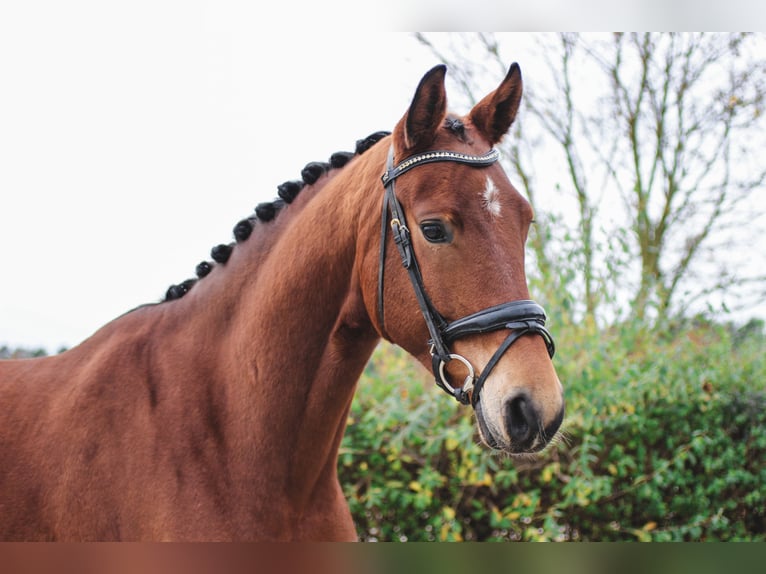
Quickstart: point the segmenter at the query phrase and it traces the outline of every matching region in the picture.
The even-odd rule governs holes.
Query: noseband
[[[378,319],[381,331],[385,333],[384,322],[384,276],[387,236],[389,228],[403,264],[408,274],[431,337],[428,342],[436,384],[462,404],[476,406],[481,389],[489,375],[504,354],[516,340],[527,334],[538,334],[544,339],[549,356],[553,357],[555,350],[553,338],[545,327],[546,317],[543,307],[530,300],[513,301],[487,308],[449,323],[437,310],[427,295],[402,208],[395,194],[395,179],[417,166],[437,162],[456,162],[480,168],[488,166],[498,161],[499,153],[495,148],[480,157],[450,151],[435,151],[414,155],[395,165],[392,145],[388,155],[386,171],[382,177],[385,190],[382,212],[378,288]],[[508,328],[510,333],[491,358],[477,379],[473,366],[467,359],[450,351],[449,344],[461,337],[495,331]],[[446,364],[455,359],[469,370],[462,386],[456,387],[451,384],[445,372]]]

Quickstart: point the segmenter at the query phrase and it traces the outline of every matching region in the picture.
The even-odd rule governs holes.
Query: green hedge
[[[657,335],[629,325],[599,333],[573,328],[559,335],[556,366],[566,390],[567,408],[563,439],[539,456],[525,460],[510,459],[479,446],[472,413],[436,389],[427,374],[400,351],[387,345],[378,348],[360,383],[341,450],[338,470],[362,540],[765,540],[766,534],[766,371],[763,331],[743,333],[701,324]]]

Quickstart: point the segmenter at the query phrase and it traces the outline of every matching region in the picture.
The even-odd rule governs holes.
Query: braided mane
[[[163,302],[180,299],[190,291],[198,281],[212,272],[216,265],[225,265],[237,244],[246,241],[251,235],[256,225],[267,223],[275,219],[281,211],[294,201],[304,187],[313,185],[324,175],[334,169],[341,169],[356,155],[361,155],[381,139],[391,133],[386,131],[379,131],[357,141],[354,152],[339,151],[331,155],[328,162],[310,162],[301,170],[301,180],[289,180],[277,186],[278,197],[272,201],[258,204],[255,208],[254,214],[239,221],[233,228],[234,242],[216,245],[212,248],[210,256],[213,261],[202,261],[195,268],[196,277],[172,285],[167,289]]]

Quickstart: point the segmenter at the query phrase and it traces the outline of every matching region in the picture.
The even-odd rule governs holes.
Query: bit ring
[[[455,354],[449,354],[449,358],[452,360],[456,360],[464,365],[467,369],[468,373],[464,380],[462,387],[457,389],[450,384],[444,370],[447,363],[443,360],[441,360],[438,369],[441,382],[448,391],[450,393],[455,397],[459,393],[464,394],[468,392],[472,389],[475,378],[475,372],[473,367],[469,361],[461,355]]]

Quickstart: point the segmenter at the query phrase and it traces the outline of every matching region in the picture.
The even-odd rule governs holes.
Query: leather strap
[[[531,324],[533,329],[539,327],[547,334],[545,337],[550,357],[556,352],[552,337],[544,328],[547,319],[544,309],[538,304],[530,300],[519,300],[501,304],[493,307],[488,308],[450,323],[443,331],[444,338],[448,343],[463,336],[474,334],[479,334],[503,328],[525,328]]]
[[[482,388],[489,375],[497,364],[503,355],[517,339],[529,333],[538,333],[547,335],[546,342],[551,341],[550,336],[545,328],[536,326],[528,325],[524,327],[514,327],[509,335],[493,355],[474,384],[471,394],[470,403],[475,409]],[[552,358],[552,353],[549,346],[549,354]]]
[[[433,345],[435,353],[445,361],[449,361],[449,351],[442,339],[441,332],[446,326],[447,322],[435,308],[427,294],[423,282],[422,276],[414,254],[411,238],[402,207],[395,195],[394,178],[390,178],[386,186],[382,211],[381,240],[381,254],[379,266],[378,301],[378,318],[381,330],[385,332],[384,297],[384,277],[386,250],[386,237],[389,226],[403,265],[407,271],[411,282],[420,308],[431,336],[429,343]],[[393,146],[389,149],[388,162],[388,171],[393,164]]]

